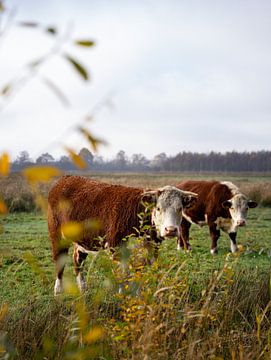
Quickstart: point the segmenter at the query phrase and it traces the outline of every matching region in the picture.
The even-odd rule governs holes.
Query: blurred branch
[[[37,78],[47,86],[61,102],[65,106],[69,104],[68,98],[67,97],[55,82],[53,82],[46,77],[38,75],[43,65],[53,58],[59,57],[71,64],[73,68],[81,78],[88,82],[89,78],[89,73],[85,66],[83,66],[79,60],[75,60],[73,56],[66,54],[63,50],[64,46],[67,45],[80,46],[89,48],[94,46],[95,42],[91,40],[85,39],[71,41],[71,34],[72,24],[68,25],[63,35],[59,31],[56,26],[44,26],[36,22],[21,21],[16,23],[17,26],[28,28],[32,31],[40,30],[44,32],[49,36],[54,39],[54,43],[48,51],[37,59],[33,60],[27,64],[24,65],[19,75],[16,76],[3,86],[0,89],[0,97],[4,98],[0,111],[4,110],[15,96],[34,78]],[[10,18],[9,26],[14,25]],[[0,33],[1,39],[3,36],[3,32]]]

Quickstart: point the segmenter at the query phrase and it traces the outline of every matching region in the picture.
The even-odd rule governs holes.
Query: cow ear
[[[229,209],[232,205],[232,204],[230,200],[225,200],[227,201],[222,202],[222,207],[225,209]]]
[[[149,190],[145,191],[142,195],[141,198],[143,202],[151,203],[155,203],[157,199],[157,198],[160,194],[161,193],[160,190]]]
[[[183,202],[183,207],[187,209],[188,208],[192,207],[197,201],[198,197],[198,194],[190,192],[183,192],[186,194],[184,194],[182,202]]]
[[[248,207],[250,208],[254,208],[258,206],[258,203],[254,201],[250,200],[248,202]]]

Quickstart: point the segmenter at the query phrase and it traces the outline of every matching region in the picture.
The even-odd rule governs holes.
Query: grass
[[[53,290],[55,276],[45,216],[37,212],[14,212],[0,219],[0,358],[31,359],[162,359],[271,359],[270,288],[271,250],[271,208],[262,206],[249,211],[248,225],[238,231],[238,242],[244,248],[238,255],[229,254],[230,242],[224,233],[219,240],[219,254],[214,257],[210,255],[210,241],[207,227],[201,228],[192,225],[191,234],[192,253],[176,252],[175,241],[165,241],[161,247],[158,260],[151,266],[144,266],[144,250],[131,242],[129,262],[129,273],[126,277],[125,294],[119,295],[117,283],[124,276],[118,265],[114,262],[106,251],[100,251],[97,256],[88,256],[84,270],[87,277],[88,291],[83,296],[78,293],[73,272],[71,254],[68,258],[65,273],[66,293],[54,299]],[[181,180],[179,175],[162,177],[156,174],[148,176],[126,174],[122,178],[118,173],[112,176],[97,174],[101,180],[138,186],[154,187]],[[232,180],[248,190],[269,189],[266,178],[246,179],[239,177]],[[14,182],[11,188],[15,190]]]
[[[7,314],[2,316],[1,323],[2,345],[13,357],[21,359],[43,358],[68,359],[167,359],[222,358],[251,359],[270,356],[270,323],[268,319],[270,294],[269,288],[270,270],[271,208],[258,208],[250,211],[248,226],[239,232],[239,243],[244,246],[244,251],[237,256],[229,254],[229,242],[225,234],[220,239],[218,256],[212,257],[209,253],[210,242],[207,228],[192,227],[191,238],[194,250],[190,253],[176,253],[174,241],[164,242],[160,251],[158,263],[149,268],[132,264],[130,268],[130,283],[138,286],[129,286],[125,296],[118,295],[115,287],[117,269],[105,252],[101,252],[95,259],[89,255],[85,268],[88,278],[89,290],[83,298],[74,290],[74,279],[70,256],[64,278],[70,289],[69,294],[60,299],[53,299],[54,272],[45,220],[42,215],[31,213],[11,214],[1,220],[4,231],[1,235],[0,281],[1,285],[0,301],[3,315],[7,303]],[[140,286],[140,292],[135,291]]]

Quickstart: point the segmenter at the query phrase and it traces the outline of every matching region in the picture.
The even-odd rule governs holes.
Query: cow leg
[[[177,250],[179,251],[182,249],[189,250],[193,249],[192,248],[189,242],[189,232],[191,225],[191,223],[185,219],[183,218],[181,222],[180,233],[180,235],[177,239]]]
[[[77,284],[80,291],[80,292],[84,292],[86,289],[86,282],[81,272],[83,265],[83,263],[87,256],[87,253],[84,253],[78,250],[78,248],[75,243],[74,248],[73,258],[74,260],[74,266],[76,277]]]
[[[236,239],[237,233],[235,232],[231,232],[230,234],[229,232],[229,236],[231,241],[231,251],[232,253],[236,253],[238,250]]]
[[[210,225],[209,223],[209,230],[211,238],[211,253],[212,255],[217,254],[218,251],[217,246],[217,242],[220,236],[220,232],[217,228],[216,224],[215,223],[211,223]]]
[[[60,251],[56,252],[54,252],[54,258],[56,266],[56,271],[57,277],[55,283],[54,290],[54,294],[55,296],[61,294],[63,291],[63,281],[62,279],[66,261],[66,257],[68,253],[68,249],[65,248]]]

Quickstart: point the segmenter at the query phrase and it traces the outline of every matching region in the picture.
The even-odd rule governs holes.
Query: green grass
[[[191,226],[191,242],[193,249],[190,253],[177,253],[175,241],[165,241],[161,246],[158,263],[151,267],[130,268],[131,276],[141,288],[141,295],[130,287],[131,291],[122,297],[117,295],[114,276],[112,272],[112,263],[106,253],[101,252],[96,259],[89,255],[85,265],[85,271],[88,276],[89,292],[82,298],[77,294],[58,299],[53,298],[54,268],[47,232],[46,220],[42,215],[31,213],[10,214],[1,219],[0,280],[0,302],[3,313],[4,304],[8,304],[8,313],[0,318],[0,343],[6,349],[10,348],[10,354],[16,358],[25,359],[37,358],[68,359],[144,359],[183,359],[206,358],[215,359],[216,357],[241,359],[241,352],[248,359],[258,358],[263,351],[262,359],[270,357],[270,323],[265,316],[269,314],[271,249],[271,208],[257,208],[250,211],[247,226],[238,231],[238,243],[243,245],[244,250],[236,256],[229,253],[230,245],[229,239],[224,233],[219,240],[219,254],[214,257],[210,255],[210,241],[207,227],[201,228]],[[77,342],[72,342],[78,327],[77,322],[84,316],[89,319],[83,328],[86,333],[91,326],[101,325],[108,336],[84,346],[77,336]],[[70,253],[64,277],[75,284]],[[260,326],[260,336],[257,335],[257,314],[263,316]],[[79,313],[76,303],[86,307],[85,313]],[[208,314],[200,320],[206,306]],[[209,293],[211,302],[207,303]]]

